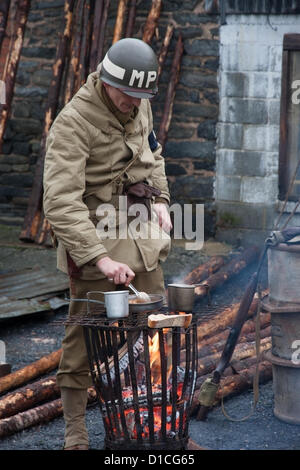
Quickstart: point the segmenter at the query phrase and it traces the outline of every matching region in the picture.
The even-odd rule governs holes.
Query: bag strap
[[[120,173],[115,176],[111,181],[110,184],[115,182],[119,180],[134,163],[135,163],[142,152],[142,150],[144,146],[144,134],[142,131],[142,141],[141,146],[136,153],[135,157],[131,159],[127,165],[122,169]]]
[[[133,157],[125,167],[111,180],[105,186],[109,187],[115,183],[119,183],[121,182],[121,178],[126,172],[137,160],[142,152],[142,150],[144,146],[144,133],[142,133],[142,142],[140,147],[136,153],[135,157]],[[91,193],[87,191],[85,195],[85,199],[86,199],[93,196],[93,190]]]

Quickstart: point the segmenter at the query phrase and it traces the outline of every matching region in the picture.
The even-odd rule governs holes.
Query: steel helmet
[[[118,41],[110,47],[102,62],[99,75],[102,81],[114,87],[118,88],[127,95],[137,98],[152,98],[158,91],[157,85],[158,63],[155,53],[150,46],[141,40],[133,38],[126,38]]]

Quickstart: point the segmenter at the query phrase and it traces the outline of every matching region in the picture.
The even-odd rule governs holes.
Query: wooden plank
[[[300,34],[285,34],[283,40],[283,50],[300,50]]]
[[[43,224],[44,217],[42,211],[43,177],[45,150],[46,141],[49,131],[51,125],[56,116],[58,105],[58,101],[63,74],[66,60],[66,56],[70,40],[75,0],[66,0],[64,9],[65,15],[65,28],[58,48],[55,62],[52,69],[53,73],[51,84],[49,90],[44,122],[44,126],[41,145],[41,151],[38,159],[36,165],[34,180],[22,229],[20,239],[24,241],[34,241],[39,232],[40,224]]]
[[[125,38],[132,37],[135,23],[136,11],[136,5],[137,1],[135,0],[131,0],[128,6],[128,14],[127,21],[125,29],[125,35],[124,33]]]
[[[285,49],[282,56],[282,69],[281,92],[280,115],[280,130],[279,153],[279,199],[284,200],[286,196],[288,185],[287,176],[288,178],[287,165],[287,114],[288,104],[287,100],[288,92],[288,68],[288,53]]]
[[[98,63],[103,60],[103,54],[105,39],[105,35],[108,16],[108,13],[110,4],[110,0],[104,0],[103,12],[102,14],[100,30],[98,46],[97,63]]]
[[[158,60],[158,66],[159,64],[158,73],[158,82],[161,75],[163,66],[164,65],[167,54],[170,44],[173,35],[174,27],[171,23],[167,27],[164,39],[159,53]]]
[[[110,4],[110,0],[102,0],[100,6],[100,0],[98,5],[96,5],[94,15],[94,19],[92,36],[91,43],[90,66],[90,72],[96,71],[98,64],[103,60],[103,52],[104,48],[105,36],[108,14]]]
[[[98,59],[99,51],[99,42],[101,27],[101,23],[104,5],[104,0],[97,0],[95,3],[94,13],[93,20],[93,27],[91,40],[90,61],[89,69],[90,73],[95,71],[99,61]]]
[[[16,10],[15,18],[10,20],[14,22],[14,31],[13,36],[11,39],[12,48],[7,60],[6,69],[4,72],[3,81],[5,82],[6,92],[6,104],[0,104],[0,153],[3,142],[3,138],[5,131],[8,118],[10,114],[10,110],[18,65],[21,53],[28,14],[30,6],[30,0],[19,0]]]
[[[10,4],[11,3],[10,0],[1,0],[0,9],[0,52],[1,50],[2,42],[4,38],[5,34],[8,16]]]
[[[182,37],[181,33],[179,33],[174,56],[172,64],[169,83],[167,89],[162,119],[161,120],[157,138],[163,149],[167,138],[167,136],[171,121],[176,88],[179,78],[182,54],[183,54],[183,46]]]
[[[299,65],[298,67],[299,55],[300,35],[286,35],[284,40],[288,41],[289,48],[283,49],[282,62],[281,98],[280,121],[279,161],[279,200],[286,200],[288,195],[288,201],[298,201],[299,197],[299,187],[298,183],[299,177],[299,159],[297,155],[299,149],[298,134],[298,130],[300,120],[299,111],[299,105],[293,99],[295,82],[298,78],[299,72]]]
[[[91,7],[90,0],[85,0],[83,15],[82,36],[80,56],[79,57],[78,79],[75,90],[76,93],[79,89],[85,82],[87,78],[88,72],[89,62],[88,64],[90,45],[91,25],[90,18],[90,11]]]
[[[162,1],[160,0],[152,0],[152,5],[147,18],[146,23],[144,27],[142,40],[147,43],[150,44],[155,33],[162,6]]]
[[[65,87],[64,91],[64,95],[63,104],[66,105],[70,100],[74,94],[75,90],[75,86],[78,74],[79,61],[81,45],[82,29],[83,10],[84,4],[84,0],[79,0],[77,3],[76,12],[75,14],[76,18],[74,22],[73,33],[71,48],[71,53],[68,68]],[[98,1],[97,4],[101,4]]]
[[[126,11],[127,5],[128,0],[119,0],[119,2],[115,24],[114,33],[112,43],[113,44],[118,41],[122,38],[124,19]]]

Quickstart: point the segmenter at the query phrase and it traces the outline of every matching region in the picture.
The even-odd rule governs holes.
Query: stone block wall
[[[274,222],[278,216],[278,174],[279,152],[279,132],[283,37],[285,33],[297,33],[300,15],[227,15],[225,24],[220,27],[220,62],[219,79],[220,101],[217,146],[215,193],[217,212],[218,237],[232,242],[245,243],[264,239],[266,233],[273,229]]]
[[[168,24],[172,22],[176,29],[159,86],[159,95],[153,101],[154,127],[157,132],[162,113],[168,80],[179,28],[183,34],[184,50],[179,83],[177,87],[171,124],[165,150],[166,168],[172,196],[172,202],[189,203],[205,203],[205,228],[207,234],[213,234],[215,227],[215,215],[213,187],[215,172],[215,160],[216,128],[219,102],[217,76],[219,61],[219,19],[217,15],[206,14],[204,0],[164,0],[157,30],[152,45],[158,53]],[[63,8],[65,0],[48,0],[42,1],[32,0],[17,76],[13,103],[0,161],[0,223],[22,224],[32,184],[35,164],[38,155],[46,102],[58,40],[58,34],[63,30],[64,22]],[[142,29],[151,6],[151,0],[143,0],[138,3],[134,37],[141,37]],[[110,46],[115,24],[118,1],[112,0],[110,6],[107,25],[105,51]]]
[[[0,223],[21,225],[25,214],[33,180],[35,165],[40,149],[40,141],[42,133],[46,101],[52,74],[52,65],[55,58],[58,41],[58,35],[63,29],[64,23],[63,8],[64,4],[63,0],[42,1],[32,0],[26,28],[20,61],[18,67],[10,118],[6,129],[0,162]],[[4,45],[8,53],[8,42],[7,38]]]

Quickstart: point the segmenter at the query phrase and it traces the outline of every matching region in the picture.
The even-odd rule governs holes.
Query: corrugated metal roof
[[[12,318],[31,314],[36,313],[40,313],[44,311],[48,311],[53,310],[68,303],[65,301],[56,297],[45,301],[39,300],[35,298],[31,299],[14,300],[8,297],[0,297],[0,321]]]
[[[46,270],[36,267],[17,272],[0,275],[0,320],[2,320],[40,312],[54,310],[64,305],[69,303],[62,298],[55,295],[65,292],[69,286],[68,277],[60,272],[50,272]]]
[[[59,271],[55,272],[50,272],[46,270],[36,267],[31,269],[0,275],[0,296],[8,296],[15,299],[33,298],[44,294],[61,292],[67,289],[69,285],[68,278],[65,274]]]

